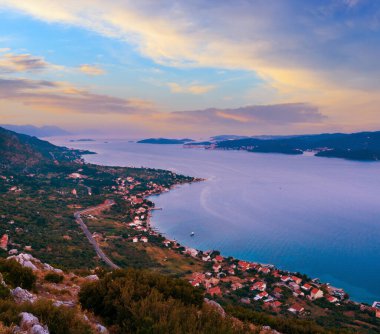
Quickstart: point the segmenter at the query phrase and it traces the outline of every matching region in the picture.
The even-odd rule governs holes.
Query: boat
[[[192,237],[196,234],[194,232],[191,232],[190,236]]]

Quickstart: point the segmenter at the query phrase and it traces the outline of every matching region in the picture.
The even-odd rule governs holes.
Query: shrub
[[[69,308],[63,306],[59,307],[54,306],[51,301],[45,300],[39,300],[32,304],[29,303],[17,304],[9,300],[0,300],[0,322],[3,322],[7,326],[18,324],[20,320],[19,314],[22,312],[27,312],[31,313],[37,317],[41,323],[47,325],[51,334],[91,334],[92,332],[90,327],[78,313],[75,309]]]
[[[202,293],[199,289],[195,289],[186,281],[172,278],[148,271],[130,269],[126,271],[120,270],[108,274],[98,281],[85,284],[80,291],[79,298],[83,308],[93,311],[97,315],[103,317],[107,324],[114,328],[115,333],[184,333],[193,334],[197,333],[218,334],[233,334],[250,332],[241,325],[237,325],[227,317],[223,318],[214,308],[204,304]]]
[[[5,282],[13,287],[17,287],[18,286],[22,288],[30,290],[35,287],[36,277],[33,272],[32,269],[24,267],[16,261],[12,259],[10,260],[0,259],[0,271],[2,274]]]
[[[49,272],[51,273],[47,273],[44,278],[47,282],[55,283],[57,284],[62,282],[64,278],[64,276],[56,273],[54,272]]]

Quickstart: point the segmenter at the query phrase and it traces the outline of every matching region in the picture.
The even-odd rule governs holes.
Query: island
[[[295,155],[301,155],[307,152],[313,152],[315,156],[323,157],[340,158],[351,160],[366,161],[380,161],[380,131],[374,132],[363,132],[348,134],[341,133],[329,134],[306,135],[284,136],[266,136],[252,137],[236,139],[232,138],[228,140],[214,140],[198,143],[194,142],[184,144],[184,147],[190,148],[195,147],[203,147],[207,149],[234,150],[244,150],[249,152],[264,153],[277,153]],[[214,139],[220,137],[216,136]]]
[[[148,138],[150,139],[145,139],[137,141],[137,143],[144,144],[169,144],[176,145],[185,144],[194,141],[191,139],[186,138],[182,139],[177,139],[159,138]]]

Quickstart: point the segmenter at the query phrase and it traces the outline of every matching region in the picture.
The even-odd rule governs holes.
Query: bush
[[[47,273],[44,278],[47,282],[55,283],[57,284],[62,282],[64,278],[64,276],[56,273],[54,272],[49,272],[51,273]]]
[[[79,294],[80,302],[84,308],[92,311],[97,315],[103,317],[106,323],[113,328],[115,333],[142,333],[157,334],[161,333],[216,334],[233,334],[250,332],[242,325],[238,325],[228,317],[224,318],[213,308],[203,303],[203,298],[201,290],[192,287],[188,282],[179,279],[175,279],[152,272],[134,269],[120,270],[107,274],[99,281],[88,283],[83,286]]]
[[[0,259],[0,271],[2,274],[5,282],[13,287],[19,287],[30,290],[34,288],[36,280],[36,277],[33,272],[32,269],[24,267],[16,261],[12,259],[10,260]]]
[[[39,300],[32,304],[28,303],[21,304],[17,304],[9,300],[0,300],[0,322],[3,322],[7,326],[11,326],[20,322],[19,314],[22,312],[27,312],[31,313],[37,317],[41,323],[47,325],[51,334],[91,334],[92,332],[90,326],[80,316],[75,309],[69,308],[63,306],[59,307],[54,306],[51,301],[45,300]]]

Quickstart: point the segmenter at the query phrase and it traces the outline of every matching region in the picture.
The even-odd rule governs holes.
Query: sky
[[[201,138],[219,134],[264,135],[277,135],[331,132],[352,132],[366,130],[380,130],[380,0],[141,0],[137,1],[121,0],[30,0],[26,1],[0,0],[0,124],[56,125],[73,132],[91,134],[102,134],[132,137],[156,136]]]

